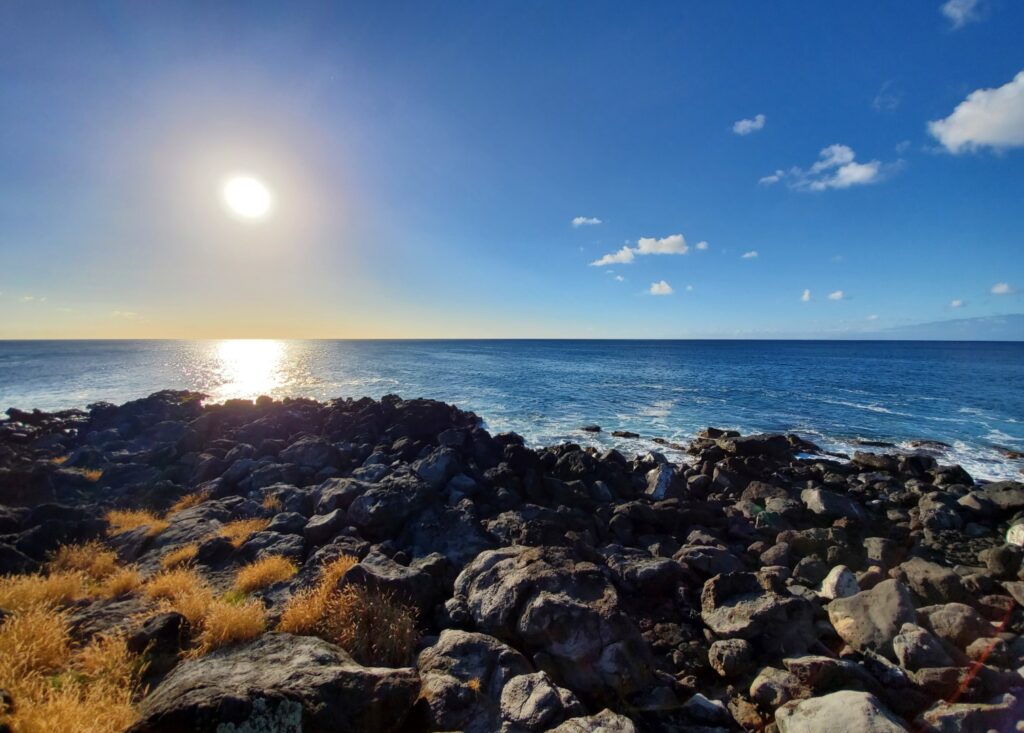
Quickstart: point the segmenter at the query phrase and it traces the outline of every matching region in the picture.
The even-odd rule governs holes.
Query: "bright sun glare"
[[[254,177],[241,175],[229,177],[224,183],[222,189],[223,200],[230,212],[241,218],[249,220],[257,220],[265,218],[271,210],[272,198],[270,191],[264,183]]]

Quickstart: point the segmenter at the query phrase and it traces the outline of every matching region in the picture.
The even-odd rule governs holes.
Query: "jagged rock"
[[[844,565],[838,565],[831,570],[821,583],[820,595],[824,598],[832,600],[839,598],[851,597],[861,591],[856,576]]]
[[[554,547],[527,548],[514,546],[483,552],[460,573],[455,584],[455,595],[464,599],[475,624],[482,630],[543,658],[542,668],[562,685],[593,699],[621,697],[647,686],[651,680],[650,653],[637,628],[621,607],[618,594],[599,565],[578,558],[566,548]]]
[[[428,573],[413,568],[400,565],[390,558],[377,552],[371,552],[345,574],[342,583],[366,587],[389,595],[399,601],[424,611],[432,606],[437,590],[435,582]]]
[[[863,518],[863,510],[857,502],[849,497],[824,489],[805,489],[800,496],[801,500],[809,511],[824,518],[831,519],[845,518],[858,519]]]
[[[898,577],[904,581],[925,603],[934,604],[952,601],[962,601],[968,599],[968,594],[959,576],[951,570],[935,563],[927,561],[922,558],[915,557],[899,565],[897,571]]]
[[[854,649],[876,651],[891,659],[895,658],[891,641],[905,623],[916,623],[916,615],[909,592],[900,581],[890,579],[880,583],[870,590],[860,592],[850,597],[833,600],[827,607],[829,619],[837,634]]]
[[[289,703],[305,733],[329,733],[337,731],[399,730],[419,691],[418,678],[414,669],[391,669],[362,667],[340,648],[319,639],[272,632],[249,643],[216,651],[205,657],[182,662],[140,703],[140,721],[130,729],[134,733],[178,733],[186,730],[201,733],[216,733],[223,725],[248,723],[255,728],[255,718]]]
[[[776,720],[780,733],[883,733],[906,733],[907,730],[891,712],[884,708],[879,700],[869,693],[853,691],[839,691],[820,697],[786,703],[776,711]]]
[[[316,514],[307,521],[302,531],[305,538],[312,546],[319,546],[325,544],[338,534],[348,525],[348,517],[342,509],[336,509],[325,514]]]
[[[636,727],[630,719],[622,715],[617,714],[608,709],[604,709],[596,715],[571,718],[560,725],[550,730],[549,733],[636,733]]]
[[[435,644],[420,652],[417,664],[421,681],[420,698],[425,701],[426,714],[431,730],[460,730],[469,733],[486,733],[499,729],[501,715],[500,704],[502,691],[510,679],[533,672],[532,666],[520,653],[493,637],[482,634],[448,629],[443,631]]]
[[[338,450],[330,443],[320,437],[307,436],[293,443],[279,453],[279,459],[286,463],[291,463],[308,468],[320,469],[324,467],[337,465],[339,458]]]
[[[934,634],[961,649],[965,649],[968,645],[980,637],[992,635],[996,630],[993,624],[979,614],[973,607],[960,603],[948,603],[919,608],[918,612],[922,625],[931,630]]]
[[[746,670],[753,656],[753,650],[749,642],[742,639],[726,639],[713,642],[708,651],[709,664],[720,676],[728,678],[734,677]]]
[[[371,539],[386,539],[397,533],[411,515],[423,506],[431,492],[430,486],[415,476],[407,474],[393,474],[382,479],[380,483],[373,485],[352,501],[347,513],[350,523],[360,529]]]
[[[1010,731],[1024,716],[1024,698],[1010,694],[1006,694],[986,704],[968,703],[951,704],[941,701],[937,702],[933,707],[923,713],[918,720],[921,730],[927,733],[987,733],[991,731]]]
[[[788,671],[772,667],[765,667],[758,674],[751,684],[749,691],[751,698],[764,708],[773,710],[783,704],[794,699],[809,697],[811,692],[797,677]]]
[[[815,636],[811,622],[812,613],[810,605],[806,600],[776,592],[764,578],[753,573],[736,572],[715,576],[704,583],[701,597],[702,619],[720,637],[747,639],[767,653],[792,653],[804,650]]]
[[[776,434],[763,434],[759,435],[722,437],[716,441],[717,446],[728,453],[739,456],[767,456],[775,458],[784,458],[790,456],[793,450],[785,436]]]
[[[907,623],[903,625],[899,633],[893,640],[893,645],[896,657],[902,667],[910,671],[914,671],[926,667],[944,667],[953,665],[953,660],[936,637],[923,628],[914,624]]]
[[[501,714],[504,721],[529,731],[544,731],[570,717],[585,713],[583,706],[570,691],[555,685],[545,672],[537,672],[513,677],[502,689],[500,701]]]

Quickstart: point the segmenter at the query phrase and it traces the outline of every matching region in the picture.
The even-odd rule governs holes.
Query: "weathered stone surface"
[[[616,714],[607,708],[595,715],[572,718],[552,729],[548,733],[636,733],[637,729],[630,719],[622,715]]]
[[[786,703],[776,711],[776,722],[781,733],[906,733],[907,729],[891,712],[884,708],[879,700],[869,693],[853,691],[839,691],[820,697]]]
[[[503,688],[500,702],[502,718],[506,722],[530,731],[544,731],[570,717],[585,713],[582,705],[571,692],[555,685],[547,674],[542,671],[530,674],[525,674],[512,678]]]
[[[546,547],[532,548],[514,546],[483,552],[461,572],[455,583],[456,595],[464,598],[474,622],[481,630],[535,654],[544,653],[545,667],[559,683],[581,694],[597,699],[627,695],[648,685],[651,680],[650,654],[635,625],[621,607],[618,594],[599,565],[578,559],[566,548]]]
[[[829,619],[837,634],[854,649],[876,651],[891,659],[895,658],[891,642],[904,624],[916,622],[916,614],[908,590],[899,581],[890,579],[880,583],[870,590],[860,592],[850,597],[833,600],[827,607]]]
[[[715,576],[705,583],[701,595],[702,619],[718,636],[746,639],[768,653],[792,653],[804,650],[814,635],[811,625],[811,608],[806,600],[792,596],[786,596],[766,588],[762,578],[753,573],[739,572]]]
[[[301,721],[303,733],[359,732],[368,730],[399,731],[420,689],[415,669],[368,668],[357,664],[344,650],[317,638],[271,633],[249,643],[217,651],[205,657],[180,663],[140,705],[140,721],[130,730],[134,733],[218,732],[223,724],[247,724],[259,731],[257,718],[276,715],[282,705]]]

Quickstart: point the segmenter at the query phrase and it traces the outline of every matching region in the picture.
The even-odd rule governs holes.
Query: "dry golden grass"
[[[82,573],[92,580],[101,581],[117,572],[120,568],[116,553],[97,540],[93,540],[82,544],[61,546],[53,555],[49,564],[50,572],[60,572],[77,571]]]
[[[240,569],[235,577],[234,589],[243,593],[248,593],[265,588],[273,584],[291,578],[299,570],[293,562],[281,556],[273,555],[254,562]]]
[[[62,465],[68,461],[70,457],[70,454],[66,454],[68,455],[58,456],[50,459],[53,464],[58,465]]]
[[[281,500],[276,496],[270,495],[266,495],[262,502],[262,506],[264,509],[278,513],[284,510],[284,506]]]
[[[144,510],[112,510],[107,513],[106,518],[110,526],[111,533],[116,534],[131,530],[141,526],[149,527],[148,535],[153,536],[157,535],[169,526],[169,522],[159,517],[154,513]]]
[[[168,510],[165,516],[170,516],[176,513],[203,503],[210,498],[210,492],[206,491],[201,491],[185,495],[176,501]]]
[[[194,560],[197,554],[199,547],[199,543],[192,543],[180,546],[165,553],[161,558],[161,564],[164,569],[170,569],[190,565]]]
[[[251,535],[264,529],[269,525],[270,519],[253,518],[255,519],[249,519],[235,520],[224,525],[221,529],[219,534],[229,539],[234,547],[240,547]]]
[[[221,600],[215,600],[207,607],[201,630],[196,638],[197,646],[192,652],[192,656],[201,656],[215,649],[253,639],[260,635],[266,630],[267,622],[265,610],[261,602],[255,599],[239,604],[231,603]]]
[[[321,568],[317,585],[294,595],[286,605],[279,622],[278,629],[285,632],[303,635],[317,635],[323,625],[331,595],[334,593],[338,582],[349,569],[359,562],[354,556],[342,555]]]
[[[133,704],[142,668],[138,659],[129,654],[122,638],[99,638],[80,650],[75,651],[71,645],[66,614],[42,607],[9,616],[0,626],[0,686],[8,691],[16,703],[13,711],[0,711],[0,721],[18,733],[120,733],[138,719]]]
[[[111,574],[96,586],[96,592],[101,596],[107,598],[116,598],[136,590],[143,584],[143,577],[135,567],[124,567]]]
[[[474,677],[466,682],[466,687],[472,692],[476,694],[480,693],[481,687],[481,682],[479,678]]]
[[[37,574],[0,577],[0,607],[7,611],[20,612],[41,607],[48,607],[52,608],[67,605],[87,595],[87,577],[79,571],[63,571],[43,575]]]
[[[193,631],[201,629],[205,619],[215,599],[211,590],[205,586],[189,591],[183,592],[172,597],[162,600],[160,604],[160,612],[174,611],[183,615],[189,623],[190,627]]]
[[[144,584],[143,591],[148,598],[155,600],[172,600],[183,595],[207,588],[207,584],[201,575],[191,568],[175,568],[173,569],[165,570],[155,575]]]
[[[83,477],[87,480],[91,482],[96,482],[101,478],[103,474],[103,470],[99,469],[86,469],[82,471]]]
[[[418,637],[414,609],[385,594],[359,586],[347,586],[339,590],[336,585],[346,571],[358,561],[354,558],[342,556],[323,568],[317,586],[294,596],[285,607],[277,629],[290,633],[319,636],[342,647],[361,663],[369,665],[390,666],[401,666],[409,663]]]

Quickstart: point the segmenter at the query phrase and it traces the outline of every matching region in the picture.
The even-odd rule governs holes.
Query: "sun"
[[[223,200],[228,210],[237,217],[247,220],[258,220],[266,218],[271,210],[273,202],[272,195],[268,187],[259,179],[246,175],[234,175],[227,178],[223,183],[221,192]]]

